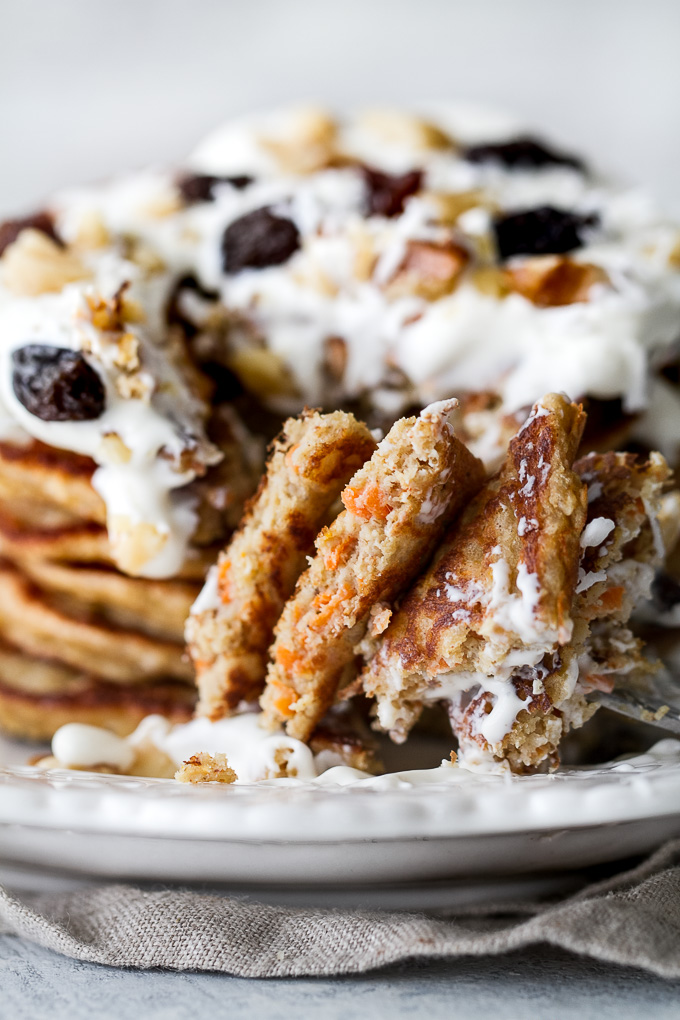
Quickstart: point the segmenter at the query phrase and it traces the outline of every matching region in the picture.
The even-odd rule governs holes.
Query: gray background
[[[671,0],[243,0],[0,0],[0,212],[29,208],[52,189],[151,161],[178,158],[206,131],[234,112],[295,100],[318,99],[336,104],[452,98],[504,106],[551,130],[557,138],[596,157],[604,167],[628,179],[649,184],[659,197],[680,211],[680,2]]]

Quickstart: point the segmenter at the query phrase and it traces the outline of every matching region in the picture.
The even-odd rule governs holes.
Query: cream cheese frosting
[[[87,275],[51,293],[17,295],[6,285],[0,292],[0,388],[5,436],[27,434],[46,443],[93,457],[98,466],[93,483],[107,505],[110,530],[123,520],[150,526],[163,540],[139,572],[155,578],[177,572],[195,524],[191,502],[181,491],[197,472],[181,463],[188,445],[204,467],[218,458],[204,435],[205,411],[168,356],[166,310],[179,282],[190,276],[201,291],[179,291],[183,313],[209,335],[218,312],[223,357],[248,386],[252,376],[243,367],[268,352],[284,381],[258,389],[257,397],[278,413],[296,412],[304,405],[336,405],[360,401],[392,420],[410,406],[488,389],[501,396],[500,413],[513,413],[551,390],[567,391],[572,398],[620,399],[624,412],[638,414],[637,435],[674,459],[680,450],[680,434],[669,419],[680,416],[677,390],[656,374],[680,334],[679,232],[643,192],[606,182],[570,156],[514,160],[473,156],[472,145],[499,145],[523,135],[521,127],[507,117],[444,106],[423,113],[368,111],[337,119],[319,110],[284,110],[245,117],[224,126],[200,143],[179,171],[156,167],[57,195],[50,204],[58,235],[79,253]],[[9,362],[15,349],[35,341],[83,351],[104,380],[108,408],[97,421],[43,422],[21,406],[12,389]],[[578,244],[566,245],[569,265],[587,269],[583,293],[548,304],[507,282],[550,267],[551,254],[498,256],[498,218],[548,208],[579,221]],[[125,326],[137,342],[150,395],[120,397],[112,348],[87,318],[88,301],[97,295],[110,302],[123,283],[146,320]],[[284,225],[291,246],[269,263],[227,265],[226,235],[263,211]],[[131,456],[123,464],[102,437],[118,434]],[[340,363],[329,382],[328,342],[340,344]],[[181,182],[199,180],[198,196]]]

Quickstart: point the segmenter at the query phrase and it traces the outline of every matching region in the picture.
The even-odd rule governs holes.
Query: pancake
[[[192,682],[192,670],[183,657],[183,645],[163,639],[155,638],[138,631],[117,627],[74,603],[47,595],[28,581],[17,569],[7,564],[0,567],[0,635],[34,657],[57,658],[64,664],[110,681],[128,685],[141,684],[150,679],[161,677]]]
[[[48,513],[45,517],[41,506],[35,513],[35,519],[23,516],[24,510],[23,505],[14,500],[8,505],[0,501],[0,555],[19,564],[29,561],[61,563],[108,565],[113,566],[107,532],[103,526],[92,522],[71,522],[67,524],[54,524]],[[210,547],[201,548],[189,547],[186,560],[175,578],[190,581],[202,581],[209,567],[215,560],[218,550]]]
[[[360,676],[365,692],[376,698],[378,722],[402,741],[426,702],[447,702],[462,761],[502,763],[517,772],[557,766],[561,739],[570,729],[582,726],[597,708],[585,699],[590,689],[608,689],[654,668],[627,624],[634,608],[648,598],[655,568],[662,563],[664,553],[657,516],[672,509],[663,496],[671,474],[660,453],[646,461],[626,453],[592,454],[572,464],[585,421],[579,409],[554,395],[543,398],[511,443],[506,463],[462,516],[427,573],[408,594]]]
[[[22,564],[24,574],[48,596],[56,596],[65,602],[81,608],[81,615],[88,612],[118,626],[179,643],[183,640],[184,623],[200,588],[198,584],[172,579],[157,581],[141,578],[130,578],[110,568],[27,559]]]
[[[266,685],[261,701],[268,725],[284,724],[288,734],[305,741],[331,706],[354,661],[356,647],[364,637],[374,610],[389,618],[391,603],[430,557],[447,526],[484,481],[482,465],[457,438],[448,420],[453,403],[442,402],[424,409],[419,416],[398,420],[370,459],[351,479],[342,495],[344,510],[316,539],[316,554],[298,581],[294,595],[287,601],[276,627]]]
[[[215,719],[234,711],[242,701],[255,701],[264,686],[268,648],[272,639],[274,625],[303,568],[315,537],[335,500],[356,469],[370,456],[376,446],[367,427],[343,411],[325,415],[310,411],[287,422],[271,449],[267,470],[235,536],[221,555],[187,624],[188,648],[195,664],[200,695],[199,712]]]
[[[0,728],[17,738],[36,741],[48,741],[60,726],[73,722],[105,727],[123,736],[131,733],[146,715],[159,713],[173,722],[185,722],[192,716],[196,693],[186,685],[165,680],[144,683],[133,688],[107,683],[56,662],[31,656],[11,645],[1,644],[0,649]]]
[[[433,565],[408,594],[381,638],[360,679],[365,692],[376,699],[378,723],[398,741],[403,741],[427,700],[447,700],[446,691],[464,690],[479,683],[501,684],[512,675],[515,662],[536,661],[567,643],[571,633],[571,602],[577,582],[580,534],[587,514],[584,482],[571,470],[586,419],[579,407],[554,394],[543,397],[511,443],[504,466],[468,506],[437,552]]]

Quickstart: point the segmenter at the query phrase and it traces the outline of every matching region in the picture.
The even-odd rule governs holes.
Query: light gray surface
[[[0,213],[29,208],[54,189],[156,160],[180,159],[202,134],[227,117],[252,108],[312,99],[333,104],[379,104],[454,99],[504,106],[554,134],[566,147],[584,151],[606,169],[646,185],[664,201],[678,208],[680,62],[677,53],[680,30],[680,4],[675,0],[551,0],[342,0],[192,0],[2,0],[0,26],[4,45],[0,67]]]
[[[17,938],[0,937],[0,1020],[181,1020],[201,1017],[258,1020],[366,1020],[370,1018],[426,1017],[430,1020],[501,1016],[505,1020],[549,1017],[553,1020],[637,1020],[645,1015],[656,1020],[676,1020],[680,1012],[680,982],[666,982],[637,971],[613,967],[541,947],[533,951],[500,958],[408,965],[355,978],[275,980],[248,980],[210,974],[127,971],[69,961]]]

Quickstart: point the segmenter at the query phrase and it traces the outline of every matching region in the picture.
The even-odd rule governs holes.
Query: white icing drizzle
[[[220,609],[222,605],[218,588],[219,573],[217,565],[212,565],[208,572],[203,586],[196,599],[192,605],[190,611],[191,615],[198,615],[204,612],[216,610]]]
[[[583,550],[589,547],[601,546],[615,528],[615,522],[609,518],[599,517],[588,522],[584,529],[580,539],[580,545]]]
[[[154,196],[167,201],[170,176],[151,171],[104,188],[74,191],[61,200],[62,216],[74,232],[79,210],[96,208],[111,230],[131,232],[147,240],[176,271],[192,271],[206,288],[218,290],[226,306],[251,318],[291,369],[303,401],[313,405],[324,394],[323,346],[327,336],[342,336],[347,346],[347,365],[341,387],[346,398],[371,390],[377,405],[387,399],[395,417],[413,399],[424,403],[467,390],[498,389],[506,412],[529,404],[546,392],[565,389],[571,396],[622,397],[627,411],[647,407],[647,365],[652,356],[675,341],[680,303],[680,275],[668,261],[678,233],[639,191],[620,189],[566,166],[526,169],[468,163],[453,150],[429,149],[407,138],[388,138],[353,116],[338,125],[338,146],[362,161],[391,173],[422,169],[426,194],[406,199],[403,214],[390,219],[364,215],[364,184],[354,167],[334,168],[296,175],[278,168],[272,149],[262,139],[291,140],[300,124],[300,112],[285,110],[239,119],[214,132],[189,159],[190,167],[205,174],[251,174],[255,181],[242,191],[225,184],[214,189],[214,201],[190,206],[166,218],[145,214]],[[603,267],[611,283],[593,288],[589,300],[558,307],[540,308],[516,293],[500,300],[480,292],[467,278],[451,293],[431,302],[417,296],[390,296],[384,286],[400,263],[408,240],[448,241],[452,230],[436,222],[430,192],[482,191],[485,204],[467,210],[458,221],[454,237],[473,246],[490,235],[489,206],[507,210],[545,205],[601,216],[601,230],[591,232],[573,258]],[[244,214],[265,205],[293,219],[302,235],[302,247],[282,265],[225,276],[220,267],[220,238],[226,226]],[[508,119],[441,106],[432,115],[436,123],[463,142],[506,139],[519,126]],[[354,270],[359,243],[367,243],[376,258],[371,278],[357,277]],[[415,390],[388,390],[384,386],[387,363],[405,372]]]
[[[131,766],[135,756],[134,749],[129,742],[108,730],[94,726],[75,723],[69,723],[59,728],[52,739],[52,755],[65,767],[87,768],[106,764],[124,772]]]
[[[178,469],[182,453],[192,445],[202,463],[215,463],[220,453],[206,440],[203,428],[204,408],[192,394],[179,371],[164,351],[158,306],[165,294],[155,282],[145,283],[137,267],[109,252],[91,260],[95,281],[69,284],[59,293],[26,298],[0,292],[0,399],[4,408],[24,434],[56,447],[91,457],[98,466],[92,481],[105,503],[110,527],[113,519],[123,517],[133,525],[148,524],[154,527],[164,541],[161,547],[139,570],[146,577],[165,577],[176,573],[185,559],[187,544],[197,522],[192,504],[185,494],[174,493],[195,477],[195,471]],[[106,387],[106,408],[98,419],[86,421],[46,422],[30,413],[15,396],[12,381],[12,352],[30,343],[83,351]],[[122,375],[116,363],[119,350],[109,334],[94,327],[88,300],[111,299],[124,281],[130,283],[129,298],[142,304],[148,320],[143,324],[125,323],[125,331],[138,345],[142,381],[149,391],[140,397],[122,396],[117,386]],[[121,464],[118,445],[112,451],[104,439],[113,434],[121,439],[128,460]]]

